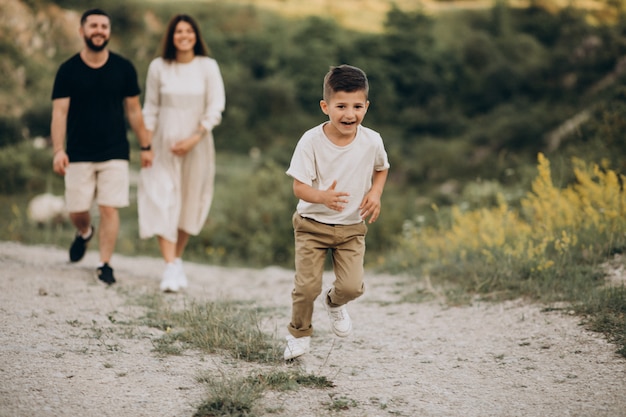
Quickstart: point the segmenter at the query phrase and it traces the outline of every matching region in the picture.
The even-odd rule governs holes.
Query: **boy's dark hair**
[[[190,16],[186,14],[177,14],[171,18],[163,38],[161,48],[161,57],[167,61],[174,61],[176,58],[176,48],[174,45],[173,39],[177,24],[182,21],[186,22],[190,24],[196,36],[196,42],[194,46],[194,55],[199,56],[208,56],[209,52],[208,48],[202,37],[199,27],[195,20]]]
[[[369,92],[369,85],[367,77],[364,71],[356,67],[344,64],[344,65],[331,67],[329,71],[324,78],[323,93],[323,97],[325,101],[329,100],[333,93],[340,91],[348,92],[363,91],[367,99]]]
[[[98,8],[94,8],[92,9],[86,10],[82,15],[80,20],[81,26],[85,23],[88,17],[92,15],[101,15],[105,16],[110,20],[111,20],[109,14],[104,11],[104,10]]]

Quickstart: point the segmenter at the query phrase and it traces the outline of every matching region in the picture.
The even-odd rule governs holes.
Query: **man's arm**
[[[67,129],[67,118],[69,109],[70,101],[69,97],[54,99],[53,104],[51,126],[51,137],[53,148],[53,171],[61,175],[65,175],[65,169],[69,163],[69,159],[65,151],[65,141]]]
[[[145,128],[139,96],[125,97],[125,105],[126,115],[130,125],[136,136],[141,147],[147,147],[151,146],[151,133]],[[141,167],[149,167],[152,165],[153,153],[152,149],[147,151],[141,151]]]

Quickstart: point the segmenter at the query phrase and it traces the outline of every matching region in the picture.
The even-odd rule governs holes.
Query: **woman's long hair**
[[[167,61],[174,61],[176,58],[176,48],[174,45],[173,39],[177,24],[182,21],[189,23],[194,31],[196,36],[196,42],[194,46],[194,54],[197,56],[209,56],[209,50],[201,35],[199,28],[195,20],[191,16],[184,14],[179,14],[172,17],[169,22],[167,29],[162,41],[162,50],[161,57]]]

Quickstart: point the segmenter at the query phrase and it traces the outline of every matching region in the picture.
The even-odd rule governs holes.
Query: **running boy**
[[[295,280],[292,295],[292,318],[288,328],[287,345],[283,355],[285,360],[293,359],[308,352],[313,331],[312,320],[314,301],[322,291],[322,278],[327,251],[331,250],[335,280],[333,286],[323,292],[323,303],[331,321],[331,327],[336,336],[347,337],[353,328],[345,305],[364,293],[363,281],[366,226],[365,221],[369,217],[369,223],[375,222],[380,215],[381,199],[389,168],[389,164],[381,136],[376,132],[361,125],[369,105],[368,97],[369,87],[366,73],[348,64],[330,68],[324,79],[323,96],[320,105],[322,111],[330,120],[305,132],[296,146],[287,174],[293,178],[294,195],[300,199],[293,220],[295,243]]]

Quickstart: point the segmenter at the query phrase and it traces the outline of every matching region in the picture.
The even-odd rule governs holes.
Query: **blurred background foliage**
[[[436,13],[400,2],[387,8],[380,25],[367,30],[342,25],[332,14],[289,16],[243,1],[166,2],[133,0],[104,2],[103,6],[112,16],[113,33],[110,47],[135,62],[142,87],[149,62],[155,57],[167,20],[175,13],[187,12],[197,19],[213,56],[218,60],[226,85],[227,105],[222,124],[215,131],[218,160],[216,199],[204,231],[190,242],[190,255],[193,260],[224,264],[292,266],[293,243],[290,219],[296,203],[289,178],[284,174],[296,142],[305,130],[325,120],[319,108],[323,76],[331,65],[347,63],[361,67],[369,75],[371,105],[364,124],[382,133],[392,165],[380,221],[369,228],[367,265],[386,266],[408,220],[435,224],[445,207],[497,207],[502,197],[510,207],[518,207],[537,173],[536,158],[541,151],[549,158],[556,185],[565,186],[574,180],[570,165],[573,156],[590,163],[602,161],[619,175],[625,169],[626,102],[626,18],[624,7],[619,1],[594,2],[603,6],[590,11],[570,6],[555,9],[550,1],[530,1],[523,7],[499,0],[478,9],[451,7]],[[63,194],[62,179],[52,174],[49,142],[50,94],[57,67],[83,46],[77,32],[79,14],[93,3],[75,0],[6,0],[0,7],[0,174],[1,239],[68,246],[74,232],[68,224],[37,227],[28,223],[25,213],[28,200],[38,193]],[[138,239],[135,205],[123,211],[123,229],[117,249],[126,254],[159,254],[155,241]],[[138,155],[134,150],[131,161],[137,169]],[[436,216],[431,207],[435,203],[440,211]]]

